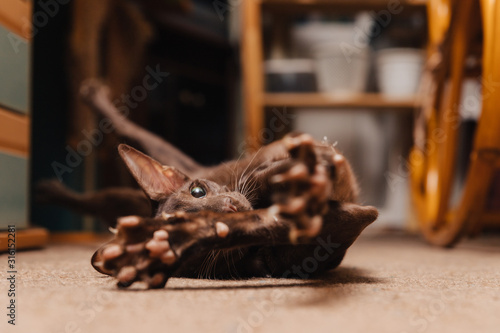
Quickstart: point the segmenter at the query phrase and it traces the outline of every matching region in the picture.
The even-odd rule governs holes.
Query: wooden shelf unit
[[[264,93],[263,101],[264,107],[276,107],[280,106],[301,107],[330,108],[372,108],[376,110],[383,111],[386,109],[399,109],[407,111],[419,106],[416,98],[388,98],[381,94],[375,93],[365,93],[352,95],[319,93]]]
[[[258,134],[264,125],[264,108],[278,106],[324,108],[371,108],[379,111],[391,109],[410,110],[418,105],[418,101],[412,98],[404,99],[389,99],[380,94],[374,93],[366,93],[353,96],[343,96],[320,93],[269,93],[265,92],[263,65],[264,59],[262,23],[262,13],[267,11],[291,14],[300,14],[316,10],[347,13],[363,10],[381,10],[389,8],[387,0],[243,0],[242,5],[242,35],[241,56],[244,82],[243,91],[244,96],[245,128],[247,142],[254,143],[248,148],[255,149],[260,145]],[[426,0],[400,0],[399,4],[417,10],[425,10]]]

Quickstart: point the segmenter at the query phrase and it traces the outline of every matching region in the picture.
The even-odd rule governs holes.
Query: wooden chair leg
[[[443,246],[452,246],[468,228],[469,219],[457,218],[465,213],[461,212],[456,214],[450,206],[450,197],[453,184],[458,136],[458,127],[460,123],[459,104],[461,91],[464,75],[464,66],[471,39],[475,32],[473,28],[477,25],[478,12],[475,0],[457,1],[452,1],[450,27],[447,37],[444,42],[450,41],[449,52],[443,56],[449,57],[449,61],[445,62],[444,75],[437,76],[438,80],[445,81],[449,72],[450,83],[448,89],[443,88],[444,82],[437,82],[437,88],[434,108],[427,117],[427,123],[426,144],[423,151],[414,150],[412,154],[420,153],[423,160],[424,167],[416,170],[412,191],[415,201],[420,212],[420,223],[423,234],[430,243]],[[460,205],[460,212],[464,207]]]
[[[437,182],[432,180],[437,173],[438,163],[437,158],[438,154],[433,150],[437,149],[433,135],[438,127],[438,112],[442,104],[445,82],[448,74],[451,43],[451,33],[456,22],[452,22],[452,0],[430,0],[427,5],[429,33],[428,57],[421,82],[420,93],[422,100],[422,107],[415,120],[414,135],[414,146],[410,154],[411,180],[411,192],[418,220],[426,224],[433,223],[437,214]]]
[[[476,134],[473,153],[471,157],[472,161],[467,178],[464,193],[456,219],[461,220],[469,220],[469,227],[467,231],[477,233],[481,228],[481,220],[485,213],[485,204],[490,187],[493,182],[495,171],[498,167],[500,159],[500,64],[498,60],[500,56],[500,41],[498,37],[500,33],[500,1],[483,0],[481,4],[483,23],[484,44],[483,49],[483,90],[482,94],[483,100],[483,107]]]
[[[439,113],[439,127],[442,131],[442,141],[439,134],[435,140],[443,142],[436,142],[439,147],[438,166],[439,179],[438,180],[439,201],[436,221],[438,227],[446,223],[447,215],[450,210],[450,198],[455,176],[455,167],[457,155],[458,133],[460,122],[459,106],[460,102],[462,85],[464,80],[465,62],[471,41],[471,37],[474,31],[471,27],[474,17],[474,0],[469,0],[465,1],[455,1],[456,10],[454,14],[458,23],[461,23],[456,26],[456,31],[452,36],[452,41],[450,69],[450,86],[443,104]]]

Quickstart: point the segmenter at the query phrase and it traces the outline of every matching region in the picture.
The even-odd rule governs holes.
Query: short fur
[[[376,219],[378,214],[375,208],[354,203],[358,194],[358,186],[348,161],[329,144],[316,142],[309,135],[295,134],[273,143],[246,157],[213,167],[206,167],[199,165],[167,142],[123,118],[110,101],[105,87],[97,81],[87,82],[81,91],[91,107],[112,122],[117,134],[135,142],[151,156],[146,155],[127,145],[119,145],[119,152],[132,174],[151,201],[151,206],[142,193],[128,190],[127,195],[117,195],[120,190],[113,189],[86,195],[77,195],[59,187],[52,194],[50,183],[46,183],[42,188],[46,198],[103,217],[113,226],[118,219],[116,237],[96,252],[92,259],[93,266],[100,272],[116,277],[120,286],[125,287],[137,281],[145,281],[150,288],[162,288],[171,276],[210,277],[224,278],[265,276],[302,278],[320,274],[339,265],[347,249],[365,228]],[[305,272],[300,266],[307,260],[315,261],[314,270]],[[97,202],[114,202],[109,208]]]

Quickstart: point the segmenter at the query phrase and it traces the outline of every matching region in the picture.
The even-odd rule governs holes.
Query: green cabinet
[[[15,225],[17,230],[28,228],[29,168],[30,126],[30,98],[31,42],[28,36],[22,36],[23,30],[23,22],[31,22],[26,18],[31,17],[31,1],[9,0],[9,4],[0,6],[0,232],[7,229],[7,225]]]
[[[27,158],[1,152],[0,153],[0,229],[6,229],[7,225],[16,225],[16,228],[23,228],[27,227],[28,187],[28,162]]]

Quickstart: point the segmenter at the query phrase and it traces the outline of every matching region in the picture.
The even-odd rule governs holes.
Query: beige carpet
[[[445,250],[428,246],[417,237],[394,234],[370,234],[363,237],[350,249],[342,265],[322,281],[259,279],[247,281],[227,281],[172,279],[166,289],[153,291],[133,290],[117,290],[112,279],[100,275],[91,268],[89,260],[95,246],[69,245],[54,245],[45,250],[18,253],[17,310],[16,327],[8,326],[6,314],[1,315],[0,332],[58,333],[63,332],[316,332],[500,332],[500,237],[483,237],[478,240],[463,242],[454,250]],[[6,279],[1,278],[0,301],[2,312],[6,313],[8,287]],[[6,255],[0,255],[0,262],[4,275],[7,260]]]

